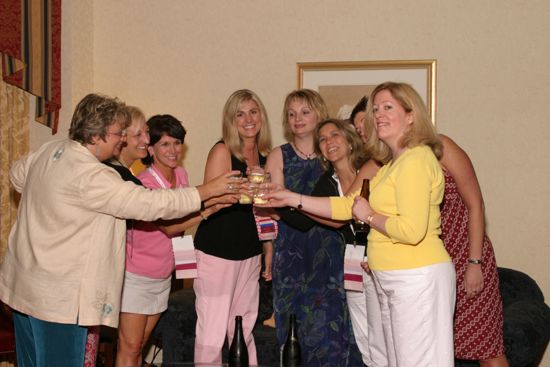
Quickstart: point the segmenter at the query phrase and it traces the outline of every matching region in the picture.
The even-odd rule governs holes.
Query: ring
[[[229,191],[232,191],[233,189],[233,185],[232,184],[228,184],[227,188],[228,188]]]

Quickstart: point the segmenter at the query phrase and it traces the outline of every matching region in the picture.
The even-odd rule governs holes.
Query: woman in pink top
[[[126,259],[126,270],[122,296],[120,320],[118,335],[117,366],[141,366],[142,348],[147,341],[162,312],[166,310],[171,286],[171,275],[174,268],[174,259],[171,238],[182,233],[187,229],[199,223],[202,217],[210,215],[229,204],[219,204],[208,201],[204,210],[180,219],[170,221],[138,222],[127,232]],[[155,115],[147,121],[150,137],[150,144],[148,148],[148,157],[142,160],[149,167],[137,176],[144,186],[153,189],[165,189],[187,187],[189,183],[187,173],[179,164],[186,131],[178,120],[170,115]],[[234,202],[239,199],[236,195]]]

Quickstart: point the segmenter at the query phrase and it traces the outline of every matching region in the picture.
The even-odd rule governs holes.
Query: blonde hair
[[[143,120],[145,123],[146,119],[146,118],[143,112],[139,107],[127,105],[127,107],[126,107],[129,114],[132,122],[135,120]]]
[[[319,138],[320,131],[326,124],[333,124],[342,134],[350,146],[351,150],[347,157],[351,167],[355,171],[359,169],[368,159],[368,156],[364,149],[364,144],[352,125],[346,120],[346,121],[338,119],[326,119],[318,124],[315,131],[315,151],[318,156],[322,156],[322,153],[320,149]],[[334,170],[331,162],[325,159],[321,159],[321,164],[325,171]]]
[[[432,123],[427,108],[421,97],[411,85],[405,83],[391,82],[386,82],[377,86],[372,92],[369,98],[370,103],[367,105],[365,125],[367,136],[366,148],[372,155],[374,159],[385,164],[389,162],[392,158],[391,148],[379,139],[374,124],[375,126],[373,107],[373,102],[376,95],[382,91],[387,90],[392,96],[407,113],[412,113],[413,117],[412,123],[405,132],[398,143],[401,148],[405,147],[410,148],[420,145],[426,145],[430,147],[435,155],[439,159],[442,155],[442,144],[433,124]]]
[[[222,139],[232,154],[240,160],[244,162],[244,156],[242,152],[242,140],[238,132],[237,126],[235,124],[235,117],[244,102],[249,101],[254,101],[257,105],[259,109],[262,123],[260,128],[260,132],[257,134],[256,141],[259,153],[264,157],[268,155],[271,149],[271,137],[268,118],[266,110],[260,98],[253,91],[246,89],[241,89],[232,93],[226,102],[223,110],[222,131]]]
[[[300,90],[295,90],[287,95],[284,104],[282,120],[284,131],[284,135],[287,141],[294,141],[294,135],[290,127],[288,119],[288,111],[290,103],[296,100],[304,102],[315,112],[319,121],[325,120],[329,118],[328,113],[328,109],[324,101],[318,92],[308,89],[298,89]]]

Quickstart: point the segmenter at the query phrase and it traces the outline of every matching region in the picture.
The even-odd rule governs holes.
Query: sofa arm
[[[506,351],[510,366],[518,367],[531,366],[539,359],[547,346],[550,338],[550,309],[544,302],[529,300],[518,301],[504,307],[504,340]]]

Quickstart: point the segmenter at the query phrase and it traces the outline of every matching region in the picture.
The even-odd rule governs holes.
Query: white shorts
[[[171,286],[171,276],[164,279],[156,279],[134,274],[129,272],[125,272],[125,276],[122,293],[121,304],[121,312],[150,315],[160,314],[167,309],[168,302]]]

